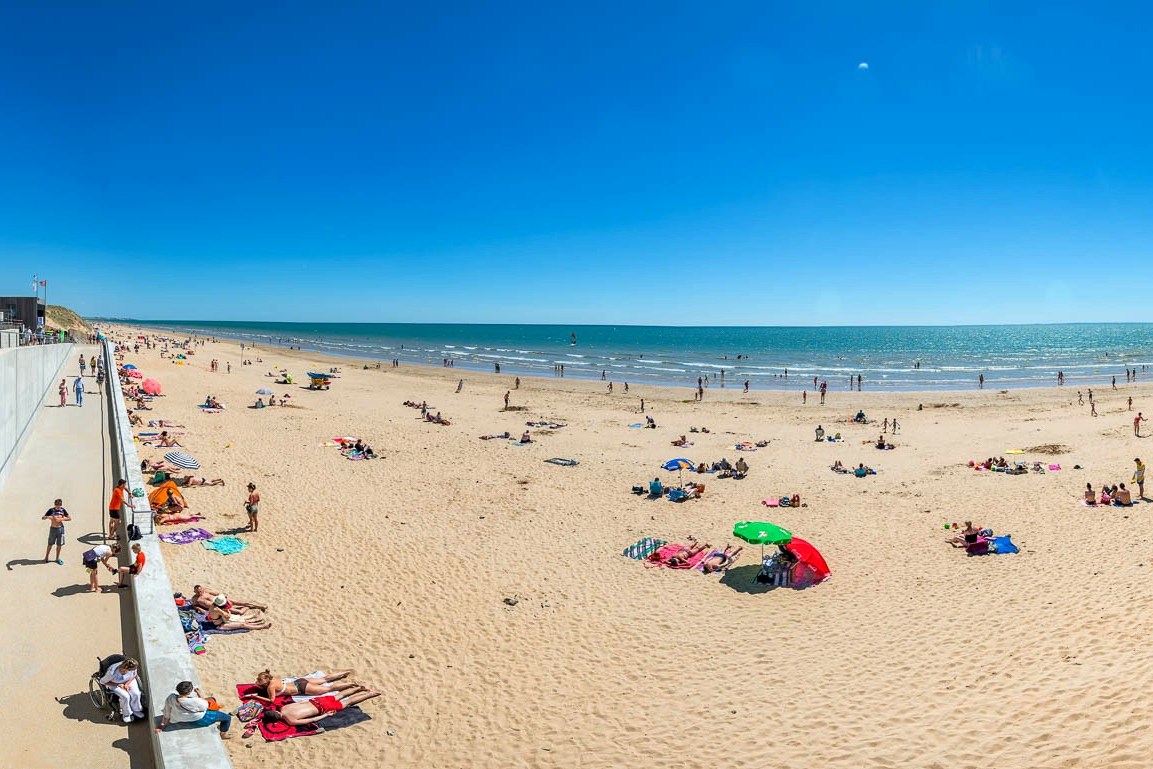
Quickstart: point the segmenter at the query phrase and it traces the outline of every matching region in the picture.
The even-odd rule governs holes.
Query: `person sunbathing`
[[[188,487],[195,486],[221,486],[225,485],[225,481],[220,478],[209,480],[205,477],[184,476],[183,479],[175,479],[178,486]]]
[[[527,430],[522,433],[520,440],[521,443],[531,443],[532,439],[530,434]]]
[[[1113,503],[1123,506],[1132,506],[1132,501],[1131,492],[1126,488],[1124,483],[1120,483],[1119,488],[1116,489],[1113,495]]]
[[[370,690],[362,686],[332,695],[317,697],[304,702],[286,704],[278,710],[266,711],[265,717],[281,721],[292,726],[302,726],[312,724],[344,709],[381,695],[381,692]]]
[[[285,681],[283,677],[271,674],[270,670],[266,669],[256,675],[256,683],[260,690],[259,694],[251,695],[255,698],[271,703],[281,696],[309,696],[326,695],[336,692],[364,688],[357,682],[346,679],[354,672],[350,670],[341,671],[322,677],[296,677],[290,681]]]
[[[692,559],[711,546],[707,543],[701,544],[694,539],[690,538],[691,545],[687,547],[682,547],[675,553],[664,561],[664,564],[671,567],[682,567],[687,566]]]
[[[845,473],[849,472],[842,464],[841,460],[836,460],[831,467],[832,470],[837,473]]]
[[[205,613],[213,608],[215,599],[224,595],[221,591],[202,585],[195,585],[193,591],[193,604]],[[263,611],[268,609],[267,605],[234,598],[226,597],[222,608],[238,613],[244,613],[244,609],[257,609]]]
[[[183,447],[181,443],[179,442],[165,430],[160,433],[156,446],[162,448]]]
[[[271,627],[271,622],[261,613],[254,610],[244,614],[229,611],[220,606],[215,605],[207,612],[204,624],[209,628],[222,631],[241,630],[252,630],[267,629]]]
[[[1096,495],[1092,488],[1091,483],[1087,483],[1085,492],[1084,493],[1084,500],[1087,505],[1097,505],[1097,500]]]
[[[164,419],[157,420],[149,420],[148,425],[150,427],[175,428],[185,428],[185,425],[175,423],[170,420]]]
[[[144,422],[140,415],[134,412],[130,412],[129,415],[130,425],[137,426],[143,426]]]
[[[687,440],[685,435],[682,434],[678,439],[671,441],[671,445],[681,447],[685,447],[693,444]]]
[[[169,512],[156,511],[153,513],[154,521],[157,525],[166,525],[190,523],[200,520],[199,517],[186,514],[182,512],[169,513]]]
[[[723,552],[711,555],[702,562],[701,566],[704,573],[710,574],[730,567],[735,561],[744,548],[739,546],[734,551],[731,544],[727,544]]]

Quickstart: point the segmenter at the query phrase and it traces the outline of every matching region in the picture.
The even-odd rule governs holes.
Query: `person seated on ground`
[[[261,692],[251,696],[256,699],[271,703],[279,696],[314,696],[355,689],[363,687],[360,683],[347,679],[355,672],[351,670],[340,671],[323,677],[296,677],[290,681],[285,681],[283,677],[271,674],[270,670],[266,669],[256,675],[256,683]]]
[[[144,421],[138,414],[134,412],[130,412],[129,417],[130,425],[137,426],[143,426]]]
[[[767,447],[769,444],[768,440],[763,439],[756,441],[755,446],[760,447]]]
[[[705,463],[702,462],[697,466],[696,471],[698,473],[706,473],[710,471],[710,467]]]
[[[527,430],[522,433],[522,435],[520,438],[520,443],[531,443],[532,439],[530,434]]]
[[[182,513],[186,506],[181,500],[177,499],[173,489],[169,487],[166,492],[165,501],[159,507],[160,511],[171,514],[177,514]]]
[[[286,704],[277,711],[266,711],[265,717],[282,721],[292,726],[302,726],[314,723],[344,709],[381,695],[381,693],[361,686],[335,694],[317,697],[303,702]]]
[[[657,425],[656,424],[654,419],[651,415],[647,415],[645,428],[655,429]]]
[[[695,557],[710,547],[708,543],[700,543],[694,538],[689,537],[690,545],[686,547],[682,547],[664,561],[665,566],[680,567],[687,566],[691,559]]]
[[[165,430],[161,432],[158,438],[157,446],[163,448],[182,447],[182,444],[178,441]]]
[[[226,610],[222,605],[217,605],[215,598],[212,608],[207,611],[205,620],[202,624],[208,628],[222,631],[267,629],[271,627],[271,623],[259,610],[251,610],[244,613]]]
[[[1114,490],[1113,499],[1114,504],[1125,506],[1132,506],[1132,500],[1131,493],[1126,487],[1124,483],[1120,483],[1119,487]]]
[[[1097,498],[1095,493],[1092,488],[1091,483],[1087,483],[1085,492],[1084,493],[1084,500],[1087,505],[1097,505]]]
[[[997,463],[997,467],[1002,468],[1007,468],[1008,464],[1007,460],[1003,456],[998,458]]]
[[[206,612],[212,609],[216,598],[225,595],[219,591],[204,585],[195,585],[193,589],[193,604],[200,610]],[[247,609],[257,609],[263,611],[267,610],[267,605],[243,600],[232,597],[225,597],[224,608],[235,613],[243,613]]]
[[[649,484],[649,492],[651,496],[658,497],[663,496],[664,492],[664,489],[659,477],[655,477]]]
[[[671,445],[682,447],[689,445],[686,437],[683,433],[678,439],[671,441]]]
[[[818,425],[815,431],[816,438],[816,442],[820,442],[824,440],[825,436],[825,432],[822,426]]]
[[[867,422],[865,414],[863,410],[859,410],[855,416],[854,421],[859,423],[863,423]]]
[[[176,484],[183,487],[202,486],[221,486],[225,485],[225,481],[220,478],[209,480],[203,476],[197,477],[188,475],[181,478],[175,479]]]
[[[965,521],[965,528],[959,533],[946,540],[950,544],[954,547],[963,547],[976,543],[980,535],[981,527],[974,526],[973,521]]]
[[[855,476],[859,478],[865,477],[870,473],[871,468],[866,467],[862,462],[854,472]]]
[[[136,405],[135,407],[137,411],[148,410],[153,410],[146,405],[143,396],[141,396],[136,399]]]
[[[254,404],[254,408],[261,409],[266,408],[263,398],[258,398]]]
[[[844,468],[840,460],[836,460],[831,467],[834,472],[841,473],[845,473],[849,471],[845,468]]]
[[[748,474],[749,467],[743,456],[739,457],[734,467],[733,477],[743,477]]]
[[[732,466],[724,456],[720,462],[716,463],[716,468],[720,470],[731,470]]]
[[[213,708],[214,703],[203,697],[198,689],[189,681],[181,681],[176,686],[175,692],[168,695],[163,708],[163,714],[159,724],[154,729],[160,734],[169,723],[184,723],[195,727],[219,725],[219,735],[223,740],[232,737],[228,731],[232,716],[225,711]]]
[[[892,449],[896,446],[887,442],[884,435],[880,435],[875,445],[877,449],[885,450],[888,449]]]
[[[223,409],[226,407],[213,396],[209,396],[207,400],[205,405],[210,408],[217,409]]]
[[[1103,505],[1111,505],[1113,501],[1113,489],[1107,484],[1102,486],[1099,503]]]

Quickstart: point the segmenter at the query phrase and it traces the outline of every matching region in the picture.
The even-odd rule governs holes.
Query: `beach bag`
[[[261,703],[254,701],[248,701],[240,704],[235,712],[236,717],[243,722],[249,722],[258,718],[263,714],[264,708]]]
[[[127,529],[128,540],[133,541],[140,540],[142,537],[142,532],[138,525],[134,524],[128,524]]]
[[[217,711],[222,710],[216,698],[211,696],[204,698],[208,704],[208,711]]]

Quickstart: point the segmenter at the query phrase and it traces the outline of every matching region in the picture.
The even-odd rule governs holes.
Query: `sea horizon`
[[[442,365],[450,359],[458,369],[523,376],[558,376],[562,364],[567,378],[696,387],[698,377],[712,386],[742,387],[747,380],[751,389],[812,389],[814,376],[834,390],[847,390],[849,378],[860,376],[864,390],[972,390],[983,375],[986,387],[1005,389],[1056,385],[1057,372],[1064,372],[1066,385],[1108,386],[1114,376],[1126,382],[1131,371],[1140,376],[1153,361],[1153,323],[1084,323],[861,326],[693,326],[407,323],[324,323],[264,321],[167,321],[92,317],[93,322],[119,323],[178,334],[221,337],[262,346],[292,347],[360,360],[400,361],[401,365]]]

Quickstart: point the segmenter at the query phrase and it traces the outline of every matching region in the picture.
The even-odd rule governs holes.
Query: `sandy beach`
[[[513,378],[435,368],[361,369],[359,361],[209,341],[181,366],[147,348],[124,358],[163,384],[164,392],[141,417],[182,423],[180,441],[223,486],[187,489],[185,497],[215,533],[245,526],[244,484],[255,481],[262,496],[259,533],[239,534],[251,547],[224,557],[195,544],[164,546],[177,591],[203,583],[270,606],[271,630],[213,638],[196,662],[207,690],[235,708],[235,687],[266,668],[284,676],[347,668],[385,694],[362,706],[369,720],[320,735],[268,744],[258,736],[228,744],[236,766],[615,767],[639,765],[756,767],[799,764],[830,767],[1145,767],[1153,744],[1153,717],[1142,704],[1152,684],[1149,507],[1089,508],[1079,502],[1085,484],[1130,483],[1135,457],[1153,458],[1153,445],[1133,435],[1132,416],[1150,406],[1150,383],[1096,387],[1098,417],[1077,402],[1076,388],[915,393],[830,392],[826,406],[791,393],[710,388],[698,404],[688,388],[607,388],[603,382],[523,378],[502,412]],[[620,551],[643,536],[733,545],[732,526],[740,520],[771,521],[816,545],[833,569],[830,581],[804,591],[755,586],[760,548],[745,544],[741,560],[724,577],[646,568]],[[703,498],[679,504],[632,495],[629,487],[677,477],[657,468],[680,455],[700,462],[745,457],[752,470],[744,481],[706,478]],[[1014,538],[1020,554],[971,558],[946,544],[946,525],[968,519]],[[1061,471],[1015,476],[972,470],[965,463],[1025,448],[1010,458],[1061,464]],[[363,436],[381,458],[349,462],[329,443],[334,436]],[[567,425],[555,430],[530,428],[532,444],[478,440],[480,435],[523,432],[537,418]],[[291,394],[291,406],[249,410],[261,386]],[[306,370],[343,369],[328,391],[307,390]],[[879,474],[861,480],[829,471],[833,461],[874,466]],[[901,424],[892,452],[874,449],[882,418]],[[427,401],[451,426],[428,424],[404,400]],[[807,507],[768,509],[761,500],[796,492]],[[635,429],[642,396],[659,429]],[[274,385],[266,373],[284,366],[297,378],[294,385]],[[209,393],[229,406],[223,413],[205,414],[198,407]],[[843,443],[814,442],[816,425],[845,436]],[[769,445],[743,455],[734,444],[764,439]],[[549,464],[551,456],[578,459],[574,468]],[[875,424],[846,423],[861,408]],[[141,456],[158,460],[166,450],[142,446]],[[684,449],[669,444],[683,433],[695,443]]]

